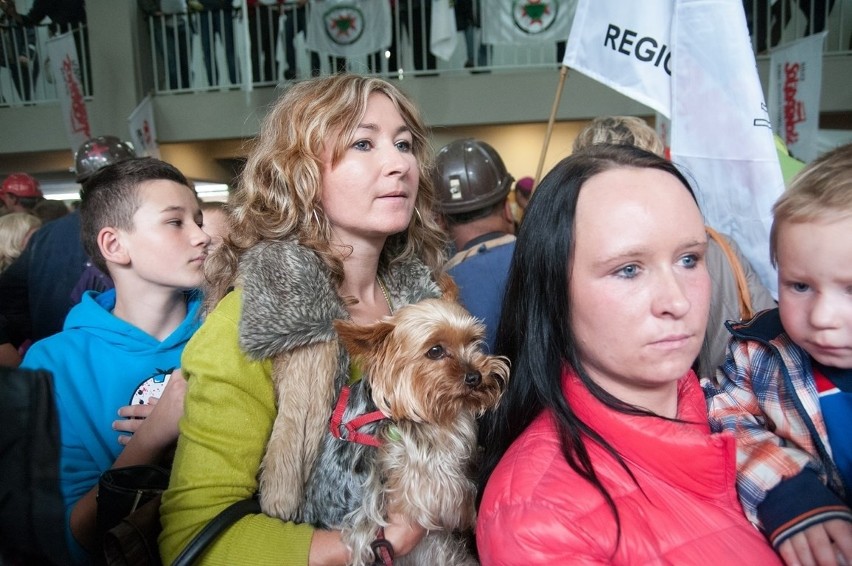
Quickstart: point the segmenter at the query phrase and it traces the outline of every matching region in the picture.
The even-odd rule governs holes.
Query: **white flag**
[[[275,59],[276,63],[275,67],[278,74],[273,78],[276,82],[284,79],[284,70],[289,70],[293,72],[295,77],[296,69],[289,69],[286,60],[286,49],[295,49],[295,41],[293,45],[288,45],[285,26],[290,25],[296,25],[286,16],[283,10],[278,17],[278,34],[275,43]],[[290,17],[295,18],[295,10]]]
[[[90,128],[82,87],[80,69],[74,40],[71,31],[47,40],[47,46],[51,70],[56,86],[66,130],[72,153],[75,153],[80,146],[91,137]]]
[[[160,155],[154,120],[152,99],[147,95],[133,111],[128,118],[128,125],[130,133],[130,139],[136,151],[137,155],[152,157],[159,159]]]
[[[785,189],[741,0],[675,0],[671,44],[674,51],[672,69],[672,160],[685,168],[694,178],[702,210],[709,225],[733,238],[755,269],[765,286],[777,297],[777,276],[769,260],[768,236],[771,223],[771,207]]]
[[[437,57],[446,61],[450,60],[457,45],[458,36],[453,0],[430,0],[432,3],[432,13],[430,35],[430,51]]]
[[[784,141],[791,154],[800,159],[807,162],[816,158],[818,153],[818,129],[822,75],[822,57],[823,45],[827,32],[822,32],[785,45],[771,51],[770,64],[768,104],[773,127]]]
[[[735,239],[767,288],[777,295],[777,278],[768,258],[768,235],[771,222],[771,206],[783,190],[784,185],[745,20],[742,0],[658,0],[654,2],[579,0],[563,63],[646,105],[671,119],[670,134],[671,159],[691,175],[707,224]]]
[[[248,18],[249,8],[247,4],[247,0],[238,0],[235,7],[239,7],[240,11],[240,16],[234,30],[234,44],[236,46],[236,55],[239,59],[237,68],[239,69],[242,76],[242,83],[241,87],[244,92],[249,93],[253,90],[253,84],[254,80],[251,60],[253,55],[251,41],[251,37]],[[249,97],[246,95],[246,103],[249,104]],[[259,57],[259,53],[254,55]]]
[[[577,6],[567,43],[563,64],[588,76],[642,103],[667,117],[670,117],[671,69],[671,44],[669,40],[673,7],[672,0],[645,2],[622,0],[602,2],[594,0],[580,0]]]
[[[516,1],[496,0],[482,0],[481,18],[482,22],[482,44],[535,44],[540,45],[545,42],[564,41],[568,35],[571,24],[571,11],[572,3],[564,0],[520,0]]]
[[[306,37],[306,49],[340,57],[354,57],[367,55],[387,49],[392,43],[390,2],[386,0],[322,0],[309,3],[309,13]]]

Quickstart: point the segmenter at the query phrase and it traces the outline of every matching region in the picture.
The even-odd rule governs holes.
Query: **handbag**
[[[161,496],[156,496],[123,519],[114,527],[106,533],[103,539],[103,554],[108,566],[161,566],[158,544],[158,539],[161,529],[159,518],[159,511]]]
[[[160,565],[157,541],[161,528],[159,520],[159,508],[161,495],[168,486],[170,472],[165,468],[153,465],[139,465],[109,469],[99,477],[97,516],[97,529],[102,548],[100,553],[109,565]]]
[[[168,486],[170,472],[165,468],[154,465],[137,465],[110,469],[102,473],[99,479],[99,483],[97,499],[97,524],[99,532],[102,536],[126,517],[153,499],[161,495]]]
[[[156,496],[127,516],[106,533],[103,543],[106,563],[111,566],[163,566],[159,555],[158,538],[161,529],[159,518],[160,496]],[[260,505],[257,497],[236,501],[221,512],[204,527],[190,542],[171,565],[174,566],[191,566],[214,540],[226,529],[245,515],[261,513]]]

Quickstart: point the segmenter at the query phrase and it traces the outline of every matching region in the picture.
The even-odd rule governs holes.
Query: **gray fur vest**
[[[239,332],[241,347],[250,358],[259,360],[272,358],[274,391],[276,395],[277,414],[259,472],[259,483],[262,509],[266,514],[286,520],[298,520],[304,501],[305,486],[310,478],[335,401],[341,388],[349,380],[349,356],[338,340],[332,323],[336,319],[348,319],[349,315],[331,283],[327,269],[314,252],[292,241],[261,243],[245,253],[241,261],[239,281],[243,289],[243,301]],[[395,308],[441,294],[427,267],[417,260],[407,260],[380,273]]]

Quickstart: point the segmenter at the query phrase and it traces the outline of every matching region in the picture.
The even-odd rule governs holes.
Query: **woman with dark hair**
[[[709,308],[710,282],[704,261],[707,243],[702,217],[686,178],[669,161],[635,147],[599,145],[565,158],[543,179],[530,202],[520,232],[506,290],[497,338],[497,351],[513,360],[513,378],[501,403],[487,424],[477,542],[482,564],[639,564],[780,563],[776,554],[744,517],[735,492],[735,447],[732,437],[710,433],[704,397],[692,368],[702,343]]]

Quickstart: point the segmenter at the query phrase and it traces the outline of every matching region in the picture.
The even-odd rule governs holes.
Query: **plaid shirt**
[[[795,476],[807,467],[815,471],[823,483],[842,499],[844,490],[840,474],[831,457],[829,441],[812,372],[809,354],[792,342],[784,331],[777,308],[760,313],[748,322],[726,324],[734,337],[729,343],[726,361],[716,372],[717,385],[706,379],[702,380],[708,404],[710,424],[713,431],[730,430],[737,439],[737,481],[739,497],[749,520],[759,525],[757,509],[769,491],[783,480]]]

